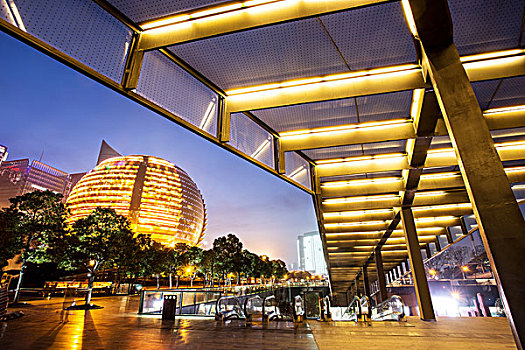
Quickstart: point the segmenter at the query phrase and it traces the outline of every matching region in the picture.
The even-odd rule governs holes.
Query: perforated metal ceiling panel
[[[365,155],[369,155],[393,153],[401,153],[405,152],[406,144],[406,140],[401,140],[397,141],[392,141],[364,144],[316,149],[303,151],[307,156],[314,160],[328,159],[349,157]]]
[[[271,167],[274,166],[273,136],[258,125],[252,120],[242,113],[234,113],[231,118],[230,139],[230,144],[247,155]]]
[[[497,1],[475,0],[449,0],[449,5],[454,26],[454,40],[460,54],[465,55],[491,51],[519,47],[520,32],[525,5],[523,0],[509,0]]]
[[[507,107],[525,104],[525,77],[521,76],[522,77],[517,77],[473,83],[472,85],[481,108],[485,110],[492,108]]]
[[[137,23],[143,22],[179,12],[184,12],[193,9],[225,2],[225,0],[155,0],[150,0],[146,1],[142,0],[107,0],[110,3],[129,18]]]
[[[306,77],[331,74],[348,70],[316,18],[271,26],[174,46],[169,49],[220,87],[227,90],[233,88]]]
[[[145,53],[142,71],[137,89],[137,93],[147,98],[162,107],[214,136],[216,132],[216,120],[218,96],[212,91],[192,76],[177,65],[165,55],[157,51]]]
[[[350,124],[360,122],[373,121],[389,119],[408,118],[410,113],[410,109],[412,96],[412,90],[392,93],[366,96],[354,98],[297,105],[253,111],[252,113],[271,127],[278,132],[303,129]],[[355,103],[356,100],[359,112],[359,121]]]
[[[92,1],[78,0],[41,0],[37,1],[25,0],[17,0],[11,5],[16,7],[21,19],[20,28],[101,73],[115,81],[120,81],[124,70],[125,60],[131,38],[131,30]]]
[[[404,19],[402,8],[400,2],[395,2],[353,10],[320,17],[323,23],[339,48],[352,70],[356,70],[412,62],[416,62],[416,56],[412,38]]]

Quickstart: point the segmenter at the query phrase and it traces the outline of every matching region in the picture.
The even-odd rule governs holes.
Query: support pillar
[[[431,250],[429,244],[427,244],[429,243],[425,244],[424,249],[425,249],[426,257],[428,260],[432,255]]]
[[[469,231],[466,224],[464,217],[461,217],[460,220],[460,224],[461,230],[463,235],[467,235]]]
[[[379,294],[380,302],[384,301],[388,298],[386,286],[386,280],[384,271],[382,258],[381,249],[376,249],[374,255],[376,267],[377,275],[378,286],[379,290]]]
[[[370,287],[368,275],[368,270],[366,265],[364,266],[363,267],[363,277],[364,291],[364,295],[370,298]]]
[[[451,229],[450,227],[446,227],[446,232],[445,230],[446,234],[447,242],[448,244],[452,244],[454,241],[452,234]]]
[[[420,318],[423,320],[435,320],[435,316],[434,312],[429,288],[424,267],[419,243],[413,215],[411,208],[401,208],[401,214],[402,224],[410,262],[416,296],[418,303]]]
[[[525,284],[525,275],[522,268],[523,253],[525,249],[525,223],[496,149],[488,127],[453,41],[453,29],[447,0],[409,0],[411,11],[425,57],[425,65],[438,100],[447,129],[453,145],[461,172],[473,209],[505,310],[518,348],[523,349],[525,345]]]
[[[440,240],[439,241],[439,236],[436,236],[434,243],[436,247],[436,249],[439,253],[442,250]]]

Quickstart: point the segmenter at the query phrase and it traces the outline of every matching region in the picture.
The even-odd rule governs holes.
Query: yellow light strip
[[[404,15],[410,31],[414,37],[418,37],[417,29],[414,18],[409,1],[410,0],[402,0],[401,2]]]
[[[525,171],[525,167],[523,165],[522,167],[518,167],[504,168],[505,172],[510,173],[517,172],[521,172]]]
[[[478,61],[489,59],[499,58],[507,56],[511,56],[518,55],[525,53],[525,49],[512,49],[510,50],[496,51],[492,52],[472,55],[461,57],[460,60],[463,63]]]
[[[427,191],[425,192],[416,192],[415,196],[418,197],[435,196],[442,196],[447,194],[447,192],[443,191]]]
[[[500,108],[495,108],[487,110],[483,112],[486,115],[500,114],[504,113],[521,112],[525,112],[525,105],[517,105],[519,106],[515,106]]]
[[[421,180],[426,179],[441,179],[448,178],[461,177],[461,175],[460,173],[448,172],[446,173],[441,173],[427,174],[423,174],[420,176]]]
[[[327,213],[323,213],[323,217],[325,218],[342,217],[340,216],[352,217],[365,215],[370,214],[389,214],[393,213],[393,209],[373,209],[375,210],[371,210],[349,211],[337,212]]]
[[[347,162],[360,161],[367,161],[381,159],[389,159],[394,158],[405,157],[407,156],[403,153],[391,153],[391,154],[369,155],[354,157],[340,158],[320,160],[316,161],[316,164],[320,165],[327,164]]]
[[[249,93],[275,89],[279,88],[288,87],[307,85],[324,82],[342,80],[346,79],[367,77],[375,75],[397,73],[403,73],[410,70],[421,68],[417,65],[413,64],[407,64],[405,65],[394,66],[344,73],[330,75],[319,77],[314,77],[292,80],[278,83],[274,83],[229,90],[225,92],[229,96]]]
[[[343,125],[339,126],[325,127],[311,129],[297,130],[285,132],[280,133],[281,138],[291,138],[301,136],[307,136],[312,134],[330,132],[345,132],[358,129],[368,129],[368,130],[380,128],[390,127],[393,125],[412,123],[410,119],[395,119],[391,120],[385,121],[368,122],[364,123]]]
[[[399,195],[378,195],[374,196],[368,196],[354,197],[350,197],[336,198],[323,200],[323,204],[329,205],[334,204],[348,203],[351,202],[353,203],[358,202],[374,201],[389,200],[395,200],[400,198]]]
[[[321,184],[321,188],[333,188],[359,186],[372,184],[385,183],[393,183],[402,181],[402,178],[398,177],[387,177],[383,178],[378,178],[366,179],[352,180],[340,181],[326,182]]]
[[[415,120],[417,119],[420,113],[424,97],[425,91],[425,89],[415,89],[413,93],[413,97],[412,101],[411,110],[410,114],[412,119]]]
[[[441,216],[439,217],[430,217],[416,218],[415,221],[417,223],[422,223],[440,221],[446,221],[455,220],[458,218],[454,216]]]
[[[166,18],[145,23],[141,25],[142,29],[146,30],[160,27],[200,18],[214,15],[218,15],[236,10],[248,8],[258,6],[276,2],[283,1],[284,0],[251,0],[240,3],[236,3],[230,4],[224,6],[216,7],[195,12],[186,14],[180,14]]]
[[[413,206],[412,211],[421,211],[437,209],[455,209],[462,208],[466,209],[472,207],[470,203],[457,203],[459,204],[454,204],[436,205],[430,206],[414,207]]]
[[[375,231],[370,231],[356,232],[338,233],[326,233],[325,235],[326,237],[343,236],[352,236],[366,234],[383,234],[384,232],[384,230],[377,230]]]
[[[345,227],[362,226],[366,226],[383,225],[388,223],[391,221],[382,220],[384,221],[373,221],[355,222],[335,223],[330,223],[325,224],[323,225],[327,228],[332,227]]]
[[[214,118],[211,118],[215,110],[215,104],[214,100],[216,99],[212,99],[212,100],[209,104],[202,120],[199,126],[200,129],[205,130],[206,130],[208,125],[211,121]]]

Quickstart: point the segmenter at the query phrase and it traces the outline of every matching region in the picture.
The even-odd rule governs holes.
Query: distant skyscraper
[[[6,160],[8,154],[6,146],[0,145],[0,164],[1,166],[2,162]]]
[[[319,233],[316,231],[312,231],[298,236],[297,241],[299,264],[299,269],[309,272],[316,275],[327,275],[327,270],[321,239]]]
[[[14,197],[20,195],[37,190],[50,190],[57,193],[63,194],[68,174],[36,160],[29,164],[29,159],[16,160],[3,162],[0,168],[0,207],[6,207],[10,205],[9,199]]]

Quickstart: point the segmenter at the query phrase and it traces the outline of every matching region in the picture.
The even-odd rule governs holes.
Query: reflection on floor
[[[368,324],[348,322],[321,323],[314,320],[299,326],[284,322],[273,322],[264,327],[258,323],[246,329],[243,322],[220,323],[208,318],[179,318],[173,322],[164,322],[157,316],[137,316],[138,297],[110,297],[94,299],[95,304],[105,307],[101,310],[64,312],[61,299],[31,301],[29,306],[24,308],[25,317],[0,324],[0,349],[67,349],[71,350],[88,349],[170,349],[177,348],[200,349],[314,349],[328,350],[345,349],[402,349],[406,350],[429,349],[516,349],[506,318],[442,318],[437,322],[424,322],[415,317],[410,317],[408,322],[375,322]]]
[[[462,318],[439,318],[437,322],[428,322],[422,321],[417,317],[409,317],[407,322],[372,322],[368,323],[340,322],[327,323],[313,322],[308,322],[320,350],[363,349],[371,350],[376,349],[401,349],[408,350],[431,349],[466,349],[470,350],[489,349],[516,349],[509,325],[506,318],[484,318],[480,317]]]
[[[94,299],[94,303],[105,308],[99,310],[63,312],[60,299],[45,301],[31,301],[29,306],[24,308],[25,316],[19,319],[0,324],[0,349],[67,349],[71,350],[84,349],[171,349],[175,348],[206,349],[317,349],[314,339],[307,325],[295,327],[290,323],[272,323],[267,328],[256,324],[251,328],[246,328],[243,322],[218,323],[212,318],[179,318],[174,322],[164,322],[157,316],[137,316],[138,297],[111,297]]]

